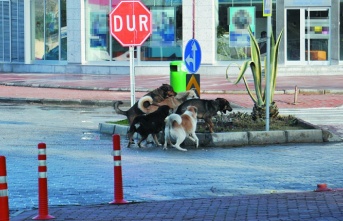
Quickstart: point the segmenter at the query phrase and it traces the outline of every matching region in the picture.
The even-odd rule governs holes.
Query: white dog
[[[199,144],[199,140],[195,133],[197,124],[197,108],[193,106],[188,106],[186,110],[181,116],[177,114],[172,114],[168,116],[165,120],[166,123],[165,128],[165,137],[164,148],[162,149],[167,149],[167,142],[171,144],[171,145],[179,150],[183,151],[187,151],[187,149],[181,148],[180,145],[186,138],[187,137],[196,143],[196,147],[198,148]],[[175,146],[171,143],[170,139],[176,140]]]

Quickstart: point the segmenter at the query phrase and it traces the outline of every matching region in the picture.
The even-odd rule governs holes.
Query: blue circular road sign
[[[196,39],[192,39],[188,41],[185,48],[184,55],[185,65],[189,72],[194,73],[196,73],[198,70],[200,66],[201,62],[201,49],[200,45]]]

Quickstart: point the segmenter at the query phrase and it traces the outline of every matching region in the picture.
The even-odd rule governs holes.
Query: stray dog
[[[146,94],[145,96],[149,96],[152,98],[153,102],[157,103],[162,101],[168,97],[177,95],[177,94],[170,85],[166,84],[162,84],[160,87]],[[119,109],[119,105],[123,104],[123,102],[121,101],[116,101],[118,102],[114,102],[113,106],[117,114],[121,114],[126,116],[128,120],[130,125],[131,125],[135,117],[144,114],[138,107],[138,102],[135,103],[131,108],[126,111]],[[142,105],[146,106],[149,106],[148,102],[144,102],[147,103]]]
[[[217,98],[214,100],[196,99],[188,100],[181,104],[178,108],[175,113],[177,114],[181,114],[185,111],[187,107],[191,105],[197,107],[198,109],[198,113],[197,115],[198,119],[204,119],[205,122],[211,133],[214,133],[213,128],[214,126],[212,121],[212,117],[216,115],[218,111],[223,112],[221,113],[226,113],[226,111],[232,111],[229,101],[223,98]]]
[[[159,106],[166,105],[168,105],[174,112],[180,104],[189,99],[197,99],[198,97],[196,94],[195,89],[191,89],[189,90],[184,92],[180,92],[175,96],[171,96],[167,98],[161,102],[157,103],[154,103],[152,97],[148,96],[145,96],[141,98],[138,102],[138,106],[141,111],[147,114],[153,112],[157,110]],[[143,104],[147,102],[150,103],[150,106],[146,107]]]
[[[160,131],[162,131],[165,126],[165,118],[169,115],[170,111],[170,107],[166,105],[162,105],[164,106],[159,107],[156,111],[150,114],[137,116],[133,121],[128,132],[128,136],[129,140],[127,148],[128,146],[129,148],[131,144],[134,143],[133,138],[134,133],[136,132],[140,134],[141,138],[138,143],[138,146],[141,147],[141,142],[145,140],[146,140],[150,133],[153,137],[156,144],[156,145],[160,146],[162,145],[158,142],[157,135]]]
[[[196,147],[198,148],[199,144],[199,140],[195,133],[197,124],[197,108],[193,106],[188,106],[186,110],[181,116],[177,114],[172,114],[168,116],[165,120],[166,122],[165,131],[165,135],[164,148],[162,149],[167,149],[167,142],[177,149],[183,151],[187,151],[187,149],[181,148],[180,145],[186,138],[187,137],[196,143]],[[171,143],[170,139],[176,140],[175,146]]]

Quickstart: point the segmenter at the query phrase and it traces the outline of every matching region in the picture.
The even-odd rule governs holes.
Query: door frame
[[[284,13],[284,17],[285,25],[284,23],[285,37],[284,51],[285,53],[285,64],[288,65],[330,65],[331,55],[331,37],[332,39],[331,32],[331,7],[326,6],[323,6],[319,7],[286,7]],[[310,46],[310,38],[307,39],[306,36],[305,29],[308,24],[306,24],[305,13],[307,9],[308,12],[312,11],[327,10],[329,10],[329,30],[328,43],[327,60],[309,60],[311,59],[306,60],[306,51],[308,51],[307,57],[310,58],[310,50],[307,50]],[[287,10],[299,10],[300,12],[300,40],[299,38],[300,44],[300,60],[288,60],[288,53],[287,49],[288,45],[287,40],[288,36],[287,29],[288,22],[287,17]],[[305,40],[309,41],[307,44],[307,48],[306,49]]]

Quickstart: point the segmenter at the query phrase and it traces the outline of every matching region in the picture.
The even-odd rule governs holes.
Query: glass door
[[[303,8],[299,9],[286,9],[286,49],[286,64],[293,64],[303,65],[312,64],[319,64],[317,65],[329,64],[330,58],[330,46],[329,48],[330,40],[330,13],[329,8]]]

